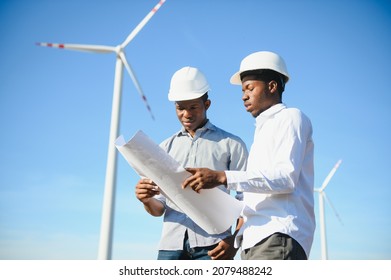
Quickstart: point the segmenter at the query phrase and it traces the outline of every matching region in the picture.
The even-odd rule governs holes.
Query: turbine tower
[[[324,260],[328,259],[327,245],[326,230],[325,217],[324,202],[325,198],[328,203],[329,203],[337,217],[341,221],[339,216],[337,212],[331,202],[327,197],[325,192],[324,191],[326,187],[340,165],[342,161],[343,160],[339,160],[335,165],[326,178],[320,188],[316,189],[313,191],[318,192],[319,196],[319,212],[320,228],[321,250],[321,258]]]
[[[42,43],[36,43],[40,46],[49,47],[97,53],[116,53],[116,60],[113,95],[110,129],[107,161],[105,182],[105,186],[103,202],[101,227],[98,259],[111,259],[112,249],[112,240],[115,197],[116,171],[117,153],[114,142],[118,136],[118,132],[121,100],[123,76],[123,67],[125,67],[153,119],[154,119],[151,109],[136,77],[126,58],[124,48],[130,43],[166,0],[160,0],[155,6],[134,29],[128,36],[122,44],[115,46],[92,45],[70,44]]]

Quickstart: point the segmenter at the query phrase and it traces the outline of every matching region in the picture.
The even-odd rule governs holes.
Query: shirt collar
[[[208,119],[204,126],[196,130],[201,132],[203,131],[210,130],[216,130],[216,128]],[[188,133],[183,126],[180,131],[176,134],[179,136],[188,135]]]
[[[281,103],[277,103],[279,104],[274,105],[260,114],[260,115],[256,117],[256,126],[263,124],[266,120],[271,118],[282,110],[287,108],[285,104]]]

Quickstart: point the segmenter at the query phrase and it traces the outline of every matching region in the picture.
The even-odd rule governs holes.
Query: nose
[[[242,96],[242,100],[245,101],[249,99],[249,97],[247,93],[245,92],[247,91],[243,91]]]
[[[190,111],[191,110],[185,110],[183,111],[183,115],[185,118],[189,118],[188,119],[192,117],[192,115]]]

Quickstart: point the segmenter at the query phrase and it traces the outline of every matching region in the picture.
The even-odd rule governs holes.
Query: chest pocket
[[[225,170],[229,169],[230,157],[229,148],[224,145],[220,142],[214,142],[213,144],[201,141],[196,148],[196,154],[194,164],[195,167],[205,167],[216,170]]]

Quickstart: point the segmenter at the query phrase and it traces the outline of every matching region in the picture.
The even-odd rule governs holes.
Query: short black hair
[[[208,92],[205,93],[205,94],[200,97],[201,99],[202,97],[203,102],[205,102],[209,99],[208,94]]]
[[[249,75],[253,76],[258,80],[266,82],[274,81],[276,82],[278,86],[279,92],[281,94],[284,92],[285,88],[285,83],[286,77],[278,72],[275,71],[270,69],[257,69],[255,70],[251,70],[242,72],[240,75],[240,79],[243,80],[244,77]]]

